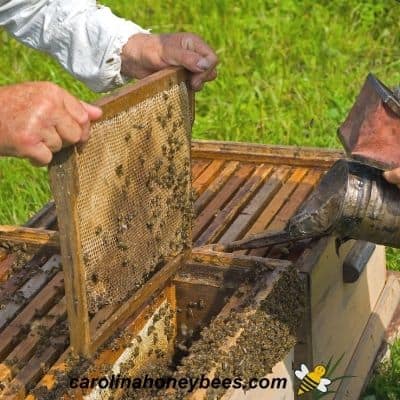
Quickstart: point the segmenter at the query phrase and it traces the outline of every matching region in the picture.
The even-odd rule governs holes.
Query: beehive
[[[247,234],[282,228],[310,193],[326,169],[342,154],[334,151],[213,142],[193,142],[192,147],[192,180],[195,193],[195,215],[192,256],[162,290],[152,294],[121,327],[115,338],[101,348],[92,360],[79,360],[72,356],[66,328],[66,312],[59,255],[55,250],[41,249],[30,263],[1,283],[0,294],[3,306],[0,311],[0,378],[4,388],[1,394],[8,399],[26,399],[79,398],[134,398],[124,390],[108,393],[97,390],[68,390],[66,379],[72,374],[98,376],[121,369],[134,377],[150,371],[154,375],[165,373],[174,374],[199,373],[210,374],[227,369],[227,374],[236,373],[241,361],[234,358],[263,349],[256,354],[255,372],[244,356],[245,371],[261,376],[267,374],[273,364],[285,359],[287,377],[293,376],[291,361],[294,356],[294,366],[304,363],[310,366],[343,356],[335,375],[357,375],[354,379],[335,382],[331,389],[337,390],[336,400],[358,398],[399,298],[399,287],[396,279],[386,275],[383,247],[378,247],[355,282],[343,282],[344,261],[355,243],[351,240],[336,253],[334,237],[303,242],[293,246],[257,250],[245,255],[252,258],[241,258],[242,252],[228,256],[205,251],[197,246],[239,239]],[[292,382],[285,392],[248,391],[245,398],[242,390],[202,391],[186,395],[190,398],[257,399],[294,399],[297,385]],[[54,206],[50,204],[34,221],[35,225],[56,230]],[[144,398],[148,396],[166,398],[183,393],[171,391],[152,393],[139,391],[134,395]],[[51,327],[45,340],[37,327],[45,324]],[[13,257],[12,253],[0,265],[4,275]],[[100,319],[99,315],[90,322],[93,333]],[[159,325],[149,331],[155,316]],[[169,310],[159,319],[159,310]],[[258,342],[251,341],[253,329]],[[249,338],[250,348],[242,345]],[[211,346],[211,350],[204,351],[204,346]],[[136,348],[143,343],[138,354]]]

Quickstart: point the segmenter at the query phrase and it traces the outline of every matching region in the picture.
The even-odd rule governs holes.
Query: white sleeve
[[[94,91],[106,91],[124,83],[125,79],[121,74],[121,50],[129,37],[137,33],[148,33],[148,31],[131,22],[115,16],[109,8],[96,5],[96,0],[0,0],[0,25],[10,32],[15,38],[27,45],[50,54],[68,71],[78,79],[82,81]]]

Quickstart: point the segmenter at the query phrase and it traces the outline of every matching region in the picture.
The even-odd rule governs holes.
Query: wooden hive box
[[[357,378],[335,382],[336,399],[355,399],[359,396],[376,353],[399,300],[400,292],[397,280],[385,270],[384,247],[368,248],[363,244],[351,241],[340,247],[339,256],[336,252],[334,237],[305,242],[292,247],[253,250],[250,254],[240,252],[230,255],[214,254],[198,247],[212,243],[231,241],[262,230],[282,228],[310,193],[326,170],[343,153],[335,151],[217,142],[192,142],[192,179],[195,196],[196,219],[193,231],[193,255],[163,289],[154,292],[121,327],[119,333],[89,360],[78,359],[72,355],[69,346],[62,272],[57,248],[45,246],[36,250],[30,260],[16,268],[10,268],[21,250],[12,248],[0,264],[0,398],[9,399],[84,398],[135,398],[133,393],[128,396],[123,390],[73,389],[66,393],[67,377],[72,375],[93,377],[120,373],[136,377],[148,371],[154,374],[165,373],[166,364],[181,365],[172,373],[178,376],[202,372],[211,378],[219,374],[255,373],[260,378],[273,370],[272,376],[285,376],[289,383],[285,391],[251,390],[244,394],[242,390],[195,390],[188,398],[261,399],[294,399],[299,382],[293,377],[292,361],[295,369],[303,362],[310,368],[316,364],[341,359],[334,376],[353,375]],[[33,228],[57,229],[54,205],[50,203],[27,224]],[[179,398],[181,391],[168,390],[161,393],[150,393],[152,398]],[[351,256],[352,249],[355,254],[366,254],[364,258]],[[95,319],[90,324],[94,331],[99,320]],[[258,362],[250,366],[251,358]]]

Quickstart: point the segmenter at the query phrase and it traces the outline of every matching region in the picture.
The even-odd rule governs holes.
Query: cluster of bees
[[[247,319],[245,328],[232,349],[226,355],[218,370],[219,374],[242,376],[245,381],[253,377],[261,378],[271,371],[273,366],[283,358],[296,342],[296,334],[304,308],[304,293],[302,283],[296,271],[294,269],[283,272],[271,292],[259,305],[256,311]],[[282,303],[282,298],[287,299]],[[259,341],[261,336],[263,340]]]
[[[50,390],[44,385],[40,385],[31,390],[31,394],[37,399],[44,400],[57,400],[63,398],[63,395],[68,391],[70,376],[82,376],[89,366],[89,360],[72,352],[69,352],[64,361],[64,369],[55,371],[54,376],[54,385]]]
[[[14,273],[24,267],[28,261],[32,259],[34,252],[27,247],[26,243],[19,244],[15,244],[3,241],[4,242],[0,242],[0,249],[4,249],[8,253],[12,253],[15,255],[15,259],[11,268],[11,272]]]
[[[140,356],[150,358],[154,356],[157,360],[162,360],[166,362],[167,353],[158,345],[164,336],[169,344],[174,338],[173,313],[168,303],[164,303],[153,315],[147,315],[151,322],[145,331],[133,338],[128,346],[124,348],[132,348],[131,357],[120,366],[120,373],[130,374],[135,367],[137,360]],[[146,340],[150,340],[150,345],[144,354],[144,348],[148,346],[143,345],[143,334],[146,338]]]

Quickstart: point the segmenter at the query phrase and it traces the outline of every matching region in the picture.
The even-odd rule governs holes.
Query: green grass
[[[400,43],[399,26],[400,4],[394,0],[274,0],[230,1],[226,0],[189,2],[181,0],[144,0],[139,3],[128,0],[102,0],[103,4],[109,5],[117,13],[157,32],[192,31],[202,35],[217,51],[221,61],[218,80],[205,88],[197,97],[194,137],[199,138],[310,146],[339,147],[335,131],[346,115],[368,72],[372,71],[382,80],[391,85],[400,83]],[[0,223],[22,223],[50,197],[45,169],[35,169],[24,161],[4,159],[0,161]],[[21,46],[5,33],[0,33],[2,54],[0,60],[0,84],[10,84],[27,80],[51,80],[85,100],[94,100],[96,96],[62,70],[48,57]],[[399,269],[399,253],[390,250],[388,258],[391,268]],[[392,365],[398,373],[399,365],[398,359]],[[382,394],[379,399],[389,398]]]
[[[365,396],[366,394],[365,400],[396,400],[400,399],[400,341],[398,341],[391,348],[390,358],[380,365],[378,373],[373,377],[372,381],[366,391]]]

